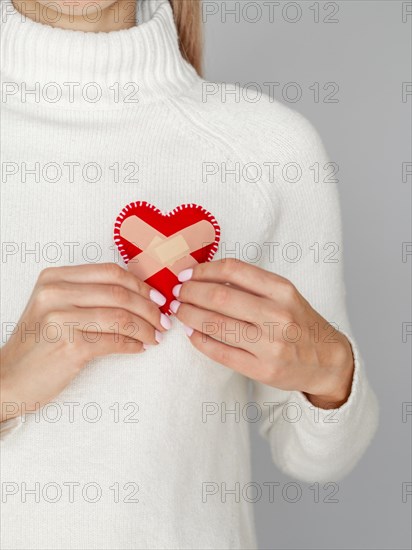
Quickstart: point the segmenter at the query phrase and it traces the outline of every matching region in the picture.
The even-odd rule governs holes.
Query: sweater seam
[[[193,132],[204,139],[209,143],[211,143],[223,153],[229,152],[236,158],[243,162],[243,155],[234,147],[230,143],[227,138],[231,136],[223,136],[221,129],[209,121],[205,121],[201,114],[196,111],[196,116],[203,122],[200,124],[191,116],[190,109],[182,104],[177,105],[177,101],[173,98],[169,98],[168,102],[177,114],[184,118],[189,124]],[[275,227],[276,221],[274,214],[274,208],[268,208],[266,201],[273,206],[273,200],[266,188],[268,183],[262,177],[262,181],[267,185],[257,186],[256,187],[262,200],[262,204],[269,218],[272,227]],[[208,125],[212,129],[208,130]]]

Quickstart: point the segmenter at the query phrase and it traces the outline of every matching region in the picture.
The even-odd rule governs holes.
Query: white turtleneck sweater
[[[249,424],[259,416],[262,434],[270,444],[275,464],[290,477],[311,482],[337,481],[351,470],[371,440],[377,425],[377,404],[348,324],[342,269],[342,240],[337,184],[331,180],[329,162],[317,133],[304,117],[265,96],[254,102],[241,90],[204,82],[180,54],[171,8],[166,0],[144,0],[143,23],[124,31],[94,34],[50,28],[21,17],[9,0],[2,0],[1,33],[2,79],[1,284],[2,345],[7,340],[11,324],[17,322],[41,270],[45,267],[115,261],[124,265],[113,247],[113,225],[117,214],[131,201],[146,200],[166,212],[183,203],[199,203],[215,216],[221,227],[221,242],[216,258],[233,255],[289,278],[317,311],[349,336],[355,355],[355,372],[350,397],[342,407],[334,412],[314,408],[300,392],[287,392],[253,382],[212,361],[193,348],[176,319],[161,345],[140,356],[114,355],[92,361],[58,399],[35,414],[28,414],[1,444],[2,495],[2,549],[250,549],[255,547],[250,467]]]

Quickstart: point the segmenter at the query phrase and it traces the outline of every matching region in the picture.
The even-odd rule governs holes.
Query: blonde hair
[[[178,33],[180,43],[180,47],[183,57],[195,68],[200,76],[202,72],[203,40],[202,23],[201,19],[202,5],[201,0],[169,0],[171,4]]]

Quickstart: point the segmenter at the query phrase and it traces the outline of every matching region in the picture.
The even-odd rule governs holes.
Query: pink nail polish
[[[151,289],[149,294],[150,300],[157,304],[157,305],[162,306],[166,303],[166,299],[160,292],[155,289]]]
[[[191,268],[181,271],[178,275],[178,279],[180,282],[184,282],[190,280],[193,274],[193,269]]]
[[[176,300],[173,300],[170,304],[170,308],[173,313],[176,314],[181,304],[182,303]]]
[[[185,325],[183,325],[184,330],[188,337],[189,337],[193,334],[194,330],[194,329]]]
[[[179,284],[175,286],[174,286],[172,290],[173,295],[177,298],[178,296],[179,298],[180,291],[182,286],[183,285]]]
[[[162,313],[160,317],[160,322],[163,327],[167,330],[169,330],[171,327],[171,322],[169,318],[164,314]]]
[[[163,336],[159,331],[155,330],[155,338],[158,343],[162,342]]]

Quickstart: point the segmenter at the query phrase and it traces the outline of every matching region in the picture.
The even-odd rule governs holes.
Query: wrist
[[[13,418],[18,417],[20,413],[20,409],[14,396],[12,390],[13,385],[8,374],[8,370],[5,365],[4,350],[2,349],[0,353],[1,366],[0,373],[0,423],[4,422]]]
[[[0,399],[1,403],[0,419],[0,423],[2,423],[13,418],[17,418],[21,414],[21,410],[16,401],[14,401],[9,397],[2,394]]]
[[[0,414],[0,423],[4,422],[13,418],[20,416],[21,412],[21,408],[15,399],[7,392],[2,391],[0,395],[0,403],[1,407]]]
[[[308,393],[304,392],[306,396],[312,404],[320,408],[329,409],[333,409],[338,408],[346,402],[351,392],[354,368],[354,358],[351,345],[348,339],[342,333],[338,333],[339,337],[332,353],[327,360],[327,364],[323,363],[320,368],[323,369],[323,381],[318,390],[313,393]]]

